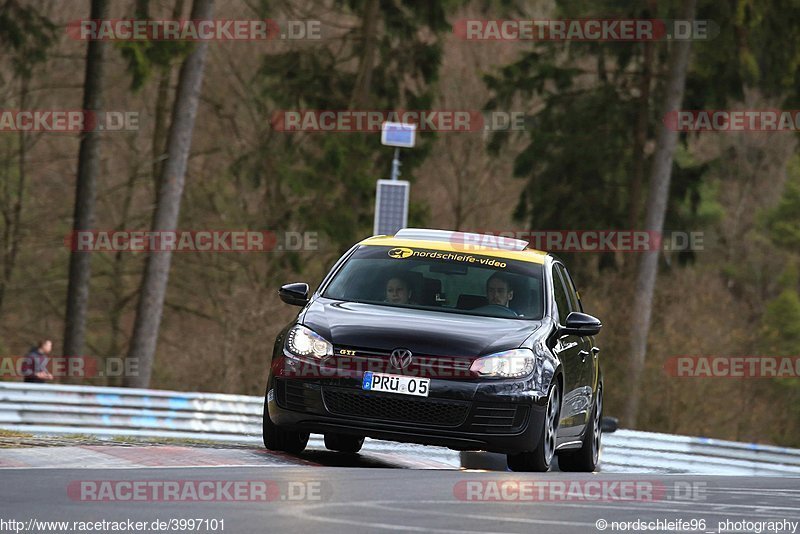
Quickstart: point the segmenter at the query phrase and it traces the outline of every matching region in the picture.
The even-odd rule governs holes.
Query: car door
[[[575,409],[576,413],[583,414],[584,424],[590,416],[593,393],[597,370],[597,354],[599,350],[595,349],[593,339],[588,336],[581,336],[579,342],[580,350],[578,354],[580,358],[579,363],[581,371],[580,385],[575,400],[576,404]],[[573,281],[565,266],[559,264],[558,267],[563,279],[571,311],[583,312],[583,308]]]
[[[585,415],[581,413],[578,399],[582,393],[583,376],[580,351],[582,350],[582,341],[580,336],[570,335],[559,335],[553,349],[561,361],[564,377],[564,387],[559,436],[568,437],[580,434],[585,423]],[[554,318],[561,327],[571,310],[569,299],[560,269],[564,268],[555,262],[551,271],[554,302]]]

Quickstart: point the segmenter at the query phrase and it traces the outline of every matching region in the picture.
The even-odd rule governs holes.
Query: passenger
[[[399,276],[395,276],[387,280],[385,292],[385,301],[394,304],[409,304],[412,297],[412,290],[407,280]]]

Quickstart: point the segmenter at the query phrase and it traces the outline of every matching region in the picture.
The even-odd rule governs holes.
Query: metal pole
[[[401,173],[399,168],[401,164],[399,158],[399,148],[396,147],[394,153],[394,158],[392,162],[391,180],[396,181],[399,177]]]

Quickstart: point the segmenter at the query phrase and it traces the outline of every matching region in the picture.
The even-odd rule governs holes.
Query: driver
[[[507,308],[509,307],[509,303],[513,298],[513,290],[511,289],[511,285],[507,277],[500,272],[496,272],[487,280],[486,289],[486,296],[489,304],[499,305]]]

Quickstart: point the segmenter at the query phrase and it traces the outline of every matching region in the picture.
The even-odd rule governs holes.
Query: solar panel
[[[409,182],[402,180],[377,180],[376,203],[374,222],[374,235],[393,235],[399,230],[406,227],[407,221],[409,198]]]

